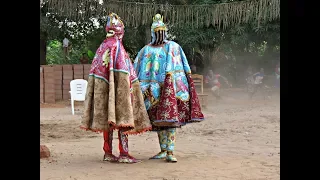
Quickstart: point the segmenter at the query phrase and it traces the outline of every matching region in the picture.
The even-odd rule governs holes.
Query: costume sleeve
[[[184,70],[186,74],[191,73],[191,71],[188,61],[184,52],[181,46],[179,48],[182,64],[183,63]]]
[[[110,68],[114,69],[118,69],[120,68],[119,65],[118,61],[119,57],[120,49],[118,46],[113,46],[113,47],[106,49],[102,57],[103,57],[103,62],[108,63],[109,67]]]
[[[136,64],[139,62],[139,58],[141,53],[141,50],[140,50],[137,55],[133,63],[135,71],[137,72],[138,71],[137,68],[138,65]]]
[[[134,68],[135,72],[139,73],[137,72],[139,72],[139,68],[141,60],[141,56],[143,55],[145,47],[143,47],[138,53],[134,61]]]

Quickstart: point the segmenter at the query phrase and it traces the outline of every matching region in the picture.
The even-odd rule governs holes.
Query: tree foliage
[[[166,18],[167,21],[176,26],[180,26],[182,24],[187,24],[191,27],[199,28],[212,25],[220,29],[224,29],[239,24],[251,22],[262,23],[269,22],[274,20],[280,18],[280,0],[258,0],[234,1],[228,0],[222,1],[227,3],[216,3],[221,1],[208,1],[210,0],[196,1],[200,4],[188,4],[189,1],[163,1],[149,1],[139,2],[117,1],[84,0],[70,0],[66,1],[58,0],[47,0],[47,9],[50,13],[54,13],[63,16],[74,21],[84,20],[88,20],[93,17],[103,16],[111,11],[115,12],[127,21],[125,25],[132,27],[137,27],[143,25],[147,25],[153,21],[149,18],[153,16],[156,11],[161,10]]]
[[[258,64],[264,63],[264,59],[268,59],[270,54],[278,54],[280,50],[280,18],[266,23],[254,21],[246,23],[242,23],[231,26],[222,30],[211,24],[208,28],[205,23],[199,28],[192,27],[187,23],[180,23],[178,26],[170,20],[166,22],[169,27],[170,37],[182,46],[188,58],[192,63],[195,62],[200,66],[205,67],[213,67],[222,65],[232,69],[239,68],[239,64],[244,64],[242,59],[252,59]],[[65,34],[70,35],[74,54],[71,58],[70,63],[78,63],[80,54],[89,50],[94,52],[105,37],[106,34],[104,28],[106,21],[105,16],[107,12],[103,15],[91,14],[89,19],[79,19],[75,20],[60,14],[48,13],[46,8],[42,8],[40,28],[42,34],[48,34],[48,44],[52,40],[57,40],[61,42]],[[150,24],[145,24],[138,27],[130,26],[126,26],[131,23],[133,19],[122,17],[126,25],[125,32],[123,43],[131,58],[135,57],[137,53],[146,43],[146,32],[150,31]],[[169,0],[128,0],[130,1],[147,3],[164,4],[184,5],[188,4],[203,5],[231,2],[236,0]],[[51,55],[61,53],[62,48],[54,50],[51,48],[48,53],[48,63],[55,63],[54,59],[62,59]],[[165,14],[164,9],[158,9],[160,13]],[[147,17],[151,20],[154,14]],[[231,73],[232,70],[227,70]]]

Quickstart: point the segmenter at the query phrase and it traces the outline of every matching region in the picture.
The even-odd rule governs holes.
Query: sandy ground
[[[215,180],[280,180],[280,107],[279,94],[275,93],[271,100],[265,100],[258,94],[251,102],[247,98],[247,94],[242,90],[233,89],[223,91],[224,99],[217,103],[212,97],[210,106],[203,110],[207,121],[189,125],[177,130],[177,137],[175,154],[179,162],[174,164],[167,163],[162,160],[148,160],[148,158],[159,151],[156,133],[150,132],[136,136],[129,136],[129,145],[130,153],[137,158],[142,159],[143,163],[133,164],[122,164],[102,162],[103,153],[102,148],[103,139],[101,134],[83,131],[78,128],[82,109],[80,102],[76,108],[76,115],[72,116],[69,102],[60,102],[54,105],[41,105],[40,112],[41,121],[40,128],[40,138],[41,144],[47,145],[53,155],[50,159],[40,159],[41,180],[106,180],[110,179],[119,180],[192,180],[202,179]],[[118,139],[114,139],[114,152],[118,155]]]

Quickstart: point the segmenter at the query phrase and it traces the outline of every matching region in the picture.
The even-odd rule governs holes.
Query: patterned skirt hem
[[[101,133],[105,131],[112,130],[126,129],[128,130],[122,133],[126,134],[131,135],[136,135],[141,134],[145,132],[150,131],[152,130],[152,126],[139,130],[134,130],[134,127],[131,125],[119,124],[121,125],[114,125],[112,122],[112,126],[111,124],[108,129],[95,129],[83,126],[79,126],[81,127],[79,128],[87,131],[90,131],[98,133]]]
[[[163,130],[170,128],[181,128],[181,127],[191,123],[198,123],[203,121],[204,119],[205,118],[201,119],[200,119],[196,118],[198,119],[192,119],[189,121],[185,123],[179,123],[177,122],[172,125],[161,125],[161,123],[156,124],[158,125],[153,125],[152,130],[152,131],[156,131]]]
[[[152,126],[149,127],[141,130],[130,131],[124,132],[124,134],[131,135],[136,135],[141,134],[145,132],[150,131],[152,130]]]

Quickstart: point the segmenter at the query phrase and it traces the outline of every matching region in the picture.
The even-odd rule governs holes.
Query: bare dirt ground
[[[252,101],[248,100],[245,90],[233,89],[223,91],[224,99],[218,102],[213,98],[209,98],[210,106],[203,111],[207,119],[203,123],[191,124],[177,130],[177,137],[175,154],[178,159],[178,163],[172,164],[167,163],[162,160],[148,160],[148,158],[159,151],[157,136],[153,131],[137,136],[129,136],[129,145],[130,153],[137,158],[142,159],[143,163],[133,164],[121,164],[102,162],[103,152],[102,147],[103,139],[101,134],[83,131],[78,128],[82,112],[81,102],[76,108],[76,115],[71,116],[70,102],[60,102],[54,105],[42,104],[40,110],[40,140],[42,145],[47,145],[51,152],[52,158],[40,160],[40,180],[106,180],[110,179],[119,180],[199,180],[207,179],[212,180],[280,180],[280,107],[279,94],[275,93],[271,100],[264,100],[261,94],[257,94]],[[113,145],[114,152],[118,155],[118,139],[114,139]]]

